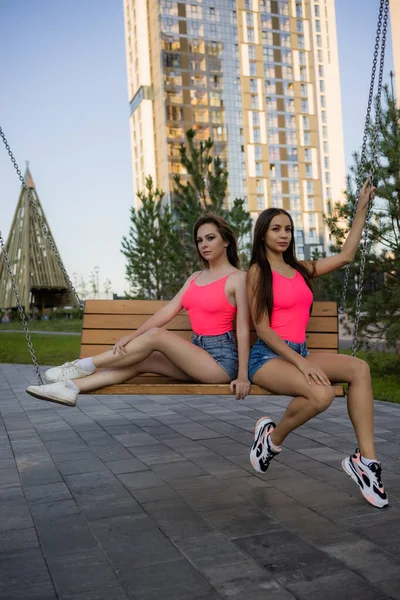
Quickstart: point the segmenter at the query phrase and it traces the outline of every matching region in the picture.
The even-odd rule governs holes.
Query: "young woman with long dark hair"
[[[78,395],[109,385],[126,382],[139,374],[148,372],[170,376],[179,380],[209,383],[228,383],[238,399],[244,398],[249,391],[248,360],[250,347],[249,334],[249,313],[246,291],[246,273],[240,270],[236,236],[223,218],[209,213],[199,218],[194,227],[193,238],[203,270],[193,273],[174,298],[150,318],[136,331],[118,341],[112,349],[90,358],[80,359],[46,371],[45,378],[50,383],[42,386],[29,386],[26,391],[34,397],[75,407]],[[192,343],[163,328],[168,323],[183,309],[187,309],[193,332]],[[232,331],[235,316],[238,346]]]
[[[294,397],[277,426],[268,416],[260,419],[256,425],[254,442],[250,454],[251,463],[257,472],[266,472],[272,459],[282,451],[281,446],[288,434],[328,408],[334,399],[334,389],[330,382],[349,382],[347,400],[348,412],[355,431],[359,447],[352,456],[345,458],[342,462],[343,469],[356,482],[367,501],[374,506],[381,508],[388,504],[381,477],[381,464],[376,459],[373,426],[374,417],[373,400],[369,366],[365,361],[345,355],[324,353],[309,353],[306,344],[306,329],[313,301],[311,286],[312,279],[340,268],[353,261],[360,241],[369,202],[373,197],[374,188],[366,180],[362,189],[354,222],[340,253],[315,261],[298,261],[295,254],[294,225],[289,213],[279,208],[270,208],[261,213],[256,223],[250,268],[248,275],[248,296],[253,320],[259,339],[251,350],[249,365],[249,380],[275,393]]]

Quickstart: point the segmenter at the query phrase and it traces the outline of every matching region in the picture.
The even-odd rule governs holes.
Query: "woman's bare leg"
[[[332,386],[320,386],[315,383],[309,385],[304,376],[294,365],[283,359],[278,358],[270,360],[255,373],[254,383],[277,394],[295,396],[288,406],[282,418],[270,436],[272,443],[277,446],[281,445],[288,434],[309,420],[329,407],[334,398],[334,390]]]
[[[153,352],[149,357],[136,365],[119,368],[111,368],[98,371],[84,378],[75,379],[73,382],[79,389],[82,394],[92,391],[99,388],[128,381],[141,373],[154,373],[160,375],[165,375],[180,380],[189,381],[190,377],[180,369],[173,364],[169,359],[159,352]]]
[[[331,381],[342,383],[349,383],[347,402],[348,413],[356,434],[360,451],[362,456],[372,459],[376,458],[374,439],[374,410],[370,371],[368,364],[364,361],[357,358],[338,354],[313,353],[307,359],[320,367],[326,374]]]

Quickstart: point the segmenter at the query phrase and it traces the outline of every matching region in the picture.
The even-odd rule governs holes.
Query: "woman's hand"
[[[122,356],[127,353],[126,345],[133,339],[132,334],[131,335],[123,337],[117,342],[115,344],[112,349],[113,354],[118,354]]]
[[[369,201],[374,199],[374,192],[376,188],[375,187],[370,185],[370,180],[371,179],[367,178],[363,185],[362,190],[361,188],[358,206],[359,209],[364,210],[368,207]]]
[[[244,378],[243,379],[237,378],[230,383],[230,389],[232,393],[236,393],[236,400],[244,399],[248,395],[250,388],[251,384],[249,380]]]
[[[305,359],[296,367],[302,372],[305,377],[308,384],[316,383],[318,385],[332,385],[325,373],[321,369]]]

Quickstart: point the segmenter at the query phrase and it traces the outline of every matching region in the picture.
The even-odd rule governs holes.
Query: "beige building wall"
[[[150,173],[158,186],[173,200],[173,179],[176,174],[186,177],[180,162],[179,148],[187,129],[196,128],[198,141],[213,138],[215,154],[223,159],[229,171],[229,205],[235,197],[245,197],[245,204],[255,219],[267,207],[283,207],[291,212],[296,226],[296,244],[299,258],[308,258],[314,251],[327,249],[329,240],[322,219],[329,200],[340,200],[345,183],[345,170],[335,9],[334,0],[238,0],[234,3],[223,0],[124,0],[133,170],[136,190],[143,189],[145,176]]]
[[[398,105],[400,102],[400,37],[399,33],[400,29],[400,0],[390,0],[390,14],[392,37],[393,57],[395,76],[395,91]]]

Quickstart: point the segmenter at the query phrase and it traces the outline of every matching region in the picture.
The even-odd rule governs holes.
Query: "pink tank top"
[[[290,279],[277,273],[272,270],[273,286],[273,305],[272,314],[270,318],[270,326],[282,339],[300,344],[304,342],[306,338],[306,329],[310,314],[310,310],[313,300],[313,295],[310,289],[307,285],[302,275],[297,270],[294,278]]]
[[[236,307],[229,303],[225,293],[225,286],[227,278],[233,273],[204,286],[200,286],[195,283],[195,279],[192,279],[182,298],[182,305],[187,310],[193,332],[199,335],[220,335],[232,330],[233,326],[233,319],[237,311]]]

